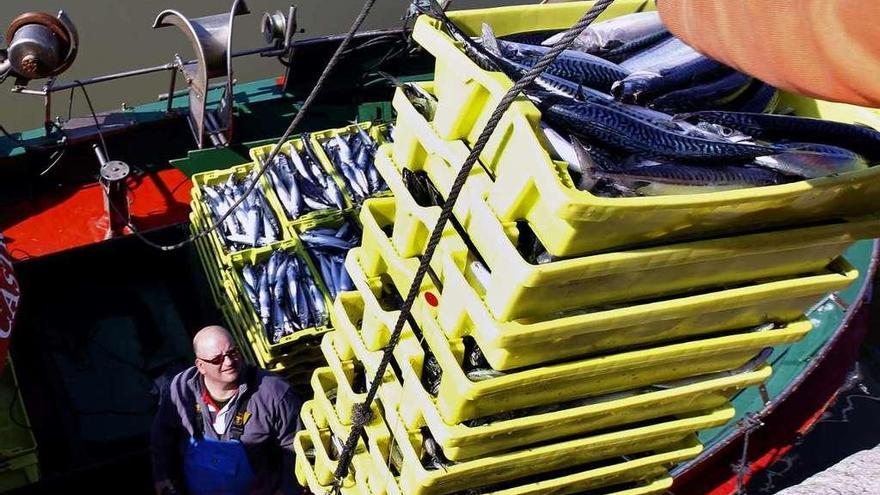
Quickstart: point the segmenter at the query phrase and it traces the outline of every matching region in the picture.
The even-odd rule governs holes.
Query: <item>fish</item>
[[[347,291],[354,290],[355,287],[352,279],[344,265],[344,257],[336,255],[332,257],[332,259],[338,269],[336,276],[338,283],[338,287],[339,291]]]
[[[570,169],[574,168],[578,172],[580,171],[576,169],[577,159],[576,153],[573,146],[569,140],[563,137],[551,127],[542,122],[541,127],[543,134],[550,145],[550,149],[553,151],[552,158],[562,160],[568,163]]]
[[[445,456],[440,446],[434,438],[428,427],[421,427],[422,439],[422,447],[423,451],[421,460],[423,467],[429,470],[441,469],[445,469],[450,465],[455,464]]]
[[[707,57],[701,56],[695,59],[686,61],[673,61],[667,66],[659,66],[635,72],[612,84],[611,92],[618,100],[628,103],[644,103],[659,95],[703,81],[709,80],[715,77],[731,73],[732,69]]]
[[[271,303],[270,286],[268,278],[268,270],[261,270],[260,285],[258,296],[259,304],[258,312],[260,319],[265,327],[267,327],[271,318]]]
[[[786,175],[808,179],[867,169],[869,164],[863,157],[849,150],[835,146],[810,143],[786,143],[782,145],[788,147],[792,150],[771,156],[755,158],[754,164],[780,172]]]
[[[670,37],[637,53],[623,61],[619,65],[632,72],[657,72],[658,69],[666,67],[673,67],[679,64],[686,63],[699,59],[703,56],[679,39],[674,37]]]
[[[628,14],[590,25],[573,40],[572,48],[591,54],[600,54],[606,51],[617,48],[650,35],[667,32],[657,11],[653,11]],[[562,39],[564,32],[547,38],[541,45],[551,46]]]
[[[296,151],[293,147],[290,156],[291,160],[296,170],[297,174],[303,179],[313,182],[315,181],[315,178],[312,176],[310,168],[306,165],[302,158]]]
[[[489,368],[477,368],[466,372],[466,375],[469,380],[473,382],[479,382],[505,376],[507,373]]]
[[[309,291],[314,312],[313,324],[316,326],[323,324],[326,316],[326,306],[323,293],[322,294],[313,279],[310,276],[306,281]]]
[[[755,167],[748,167],[740,165],[721,165],[703,166],[679,163],[659,162],[634,157],[628,162],[610,170],[597,167],[587,151],[576,142],[575,146],[584,178],[578,187],[590,191],[601,181],[605,181],[618,184],[641,195],[649,196],[702,193],[779,184],[785,182],[784,176],[776,172]]]
[[[313,231],[307,231],[300,234],[300,239],[307,244],[314,244],[324,246],[332,246],[346,251],[354,247],[354,243],[333,236],[317,233]]]
[[[625,189],[634,191],[639,195],[654,196],[704,193],[780,184],[784,182],[778,174],[768,173],[759,168],[729,165],[704,167],[680,164],[673,164],[645,161],[639,165],[610,172],[606,171],[596,172],[591,175],[594,179],[602,179],[621,184]]]
[[[872,163],[880,160],[880,132],[868,126],[845,123],[806,117],[744,112],[712,111],[701,111],[677,115],[676,118],[694,122],[708,122],[723,125],[740,131],[759,139],[774,140],[787,140],[822,144],[844,148],[860,155]]]
[[[734,143],[721,138],[711,139],[687,135],[683,132],[640,119],[607,106],[561,99],[545,93],[542,97],[529,96],[538,104],[545,119],[552,125],[606,144],[612,147],[652,159],[671,159],[681,161],[697,161],[708,163],[726,160],[741,160],[778,153],[779,149],[771,145],[760,145],[745,143]]]
[[[675,113],[707,109],[713,109],[729,103],[745,92],[753,80],[752,76],[736,71],[715,80],[693,86],[671,91],[653,99],[646,105],[651,108],[668,113]]]
[[[746,112],[763,113],[769,113],[775,111],[780,98],[780,93],[776,88],[756,79],[742,94],[731,102],[723,106],[719,110]]]
[[[628,76],[630,72],[607,60],[574,50],[565,50],[545,69],[545,73],[561,77],[598,90],[607,91],[615,82]],[[489,52],[529,69],[537,63],[550,49],[548,47],[511,42],[497,39],[489,25],[483,24],[481,42]]]
[[[299,287],[297,281],[299,277],[299,273],[297,269],[297,265],[294,261],[287,264],[286,271],[287,295],[287,305],[291,310],[295,311],[296,305],[298,299]]]
[[[443,372],[441,367],[435,356],[429,351],[427,351],[424,357],[421,377],[421,381],[427,392],[431,395],[436,397],[439,392]]]
[[[416,110],[421,115],[429,122],[433,121],[435,116],[438,103],[437,98],[417,84],[412,82],[404,82],[392,75],[378,70],[378,74],[388,80],[396,87],[400,89],[403,94]],[[393,141],[393,133],[394,129],[391,125],[387,141]]]
[[[481,294],[485,294],[490,284],[491,273],[486,266],[486,265],[478,260],[473,260],[470,264],[470,272],[473,276],[476,282],[480,285],[479,289]]]
[[[632,57],[637,53],[650,47],[665,41],[672,36],[668,31],[664,30],[655,33],[647,34],[639,38],[630,41],[618,47],[612,49],[604,50],[595,54],[605,59],[616,63],[620,63]]]

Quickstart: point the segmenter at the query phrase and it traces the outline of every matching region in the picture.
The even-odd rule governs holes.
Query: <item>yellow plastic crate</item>
[[[343,178],[341,172],[337,171],[335,166],[330,159],[323,147],[323,142],[330,138],[340,135],[349,134],[356,131],[358,127],[365,130],[378,146],[386,143],[383,132],[387,127],[387,124],[377,124],[367,121],[340,128],[311,133],[311,141],[318,157],[323,163],[325,167],[333,170],[343,191],[350,205],[355,206],[354,196]],[[381,191],[370,197],[381,197],[390,195],[390,191]]]
[[[396,291],[402,300],[405,295],[397,292],[404,287],[393,283],[381,272],[367,275],[361,260],[367,249],[362,247],[352,249],[346,259],[345,265],[362,302],[358,307],[344,305],[340,306],[338,297],[336,307],[340,309],[332,314],[343,323],[338,323],[334,319],[334,325],[345,326],[344,332],[348,345],[362,346],[371,354],[359,353],[359,359],[369,360],[373,353],[382,351],[387,345],[400,314],[399,310],[384,310],[377,296],[383,291]],[[406,341],[414,336],[409,323],[405,321],[400,341]],[[399,282],[411,283],[412,278],[409,271],[402,270],[395,273],[407,276]],[[425,288],[431,287],[425,284]]]
[[[497,177],[487,194],[489,203],[501,220],[527,219],[552,255],[569,256],[616,248],[808,222],[874,213],[880,209],[875,199],[880,192],[880,167],[781,185],[701,194],[656,197],[602,198],[574,188],[563,166],[550,160],[539,131],[540,111],[525,97],[521,95],[505,114],[479,158]],[[414,28],[413,38],[436,58],[434,89],[439,101],[432,126],[441,138],[474,143],[495,107],[513,83],[502,73],[486,72],[473,63],[441,29],[437,21],[421,15]],[[531,5],[450,12],[448,16],[469,35],[480,36],[482,23],[490,24],[498,36],[521,32],[568,28],[582,16],[593,2],[574,2],[543,5]],[[785,95],[782,104],[794,107],[800,115],[867,124],[880,129],[880,114],[873,110]],[[643,0],[618,0],[599,19],[631,13],[646,6]]]
[[[668,468],[676,464],[696,457],[702,450],[702,446],[693,435],[690,438],[661,451],[631,460],[585,470],[581,472],[506,488],[488,491],[483,493],[494,495],[542,495],[550,493],[555,495],[578,494],[588,490],[602,489],[604,494],[618,486],[650,479],[656,479],[668,474]]]
[[[352,422],[354,406],[363,403],[366,394],[354,393],[352,384],[356,362],[342,362],[342,370],[345,374],[341,377],[336,375],[338,368],[326,367],[316,369],[312,376],[311,382],[314,393],[314,400],[316,404],[332,421],[336,421],[342,426],[349,427]],[[380,415],[377,404],[375,402],[370,406],[375,409],[374,415]],[[327,393],[332,391],[334,397],[332,400]]]
[[[415,108],[401,90],[397,89],[394,94],[392,104],[397,114],[394,142],[388,145],[391,151],[382,152],[384,156],[390,156],[392,160],[385,160],[385,164],[391,165],[397,170],[393,172],[379,169],[383,176],[392,175],[399,176],[402,172],[402,166],[415,172],[420,171],[425,172],[444,197],[447,197],[457,174],[470,152],[468,145],[462,140],[442,140],[432,126]],[[454,210],[455,215],[461,222],[467,222],[470,208],[469,200],[473,190],[479,193],[491,189],[492,182],[478,161],[471,170]],[[434,93],[434,82],[417,82],[427,93]]]
[[[668,474],[652,480],[648,480],[636,487],[607,493],[603,495],[654,495],[667,494],[674,483],[672,478]],[[513,495],[506,493],[502,495]],[[501,495],[503,494],[492,494],[495,495]]]
[[[213,185],[225,182],[232,175],[239,177],[246,176],[254,170],[254,163],[247,163],[219,171],[209,171],[192,175],[191,206],[192,210],[197,213],[204,225],[211,225],[216,219],[209,213],[209,209],[206,204],[202,188],[207,185]],[[232,252],[223,242],[216,229],[205,236],[210,241],[213,251],[218,254],[223,265],[229,266]],[[266,197],[271,208],[277,213],[276,205],[278,201],[267,180],[265,175],[258,181],[258,186]],[[278,217],[279,223],[282,227],[279,232],[279,240],[289,239],[289,235],[283,227],[283,217]]]
[[[401,363],[405,375],[403,399],[399,407],[400,416],[409,429],[427,425],[448,458],[455,461],[469,459],[561,438],[585,435],[589,433],[667,416],[680,415],[724,406],[733,395],[744,388],[762,383],[771,376],[771,368],[766,366],[754,371],[731,375],[708,376],[693,383],[683,383],[669,388],[647,387],[595,397],[565,409],[512,419],[500,420],[481,426],[469,426],[465,424],[448,424],[441,415],[435,398],[429,395],[419,379],[421,368]]]
[[[294,220],[289,217],[275,191],[273,189],[270,204],[287,231],[300,225],[315,221],[338,213],[340,209],[332,208],[313,211],[301,215]],[[345,191],[344,185],[334,169],[323,160],[321,155],[316,149],[316,154],[319,159],[319,164],[329,178],[335,182],[339,188],[345,201],[346,209],[351,207],[351,202]],[[274,148],[275,144],[272,144],[249,149],[249,155],[255,164],[261,164]],[[287,155],[289,160],[293,149],[302,155],[304,151],[303,138],[299,137],[288,141],[283,144],[279,152]],[[271,181],[266,173],[265,176],[267,188],[271,190]]]
[[[660,346],[511,372],[499,377],[472,383],[462,368],[465,345],[462,339],[447,339],[435,318],[421,304],[418,319],[424,337],[442,369],[437,406],[444,421],[449,424],[523,408],[557,403],[641,387],[653,384],[735,369],[743,365],[766,347],[799,341],[811,328],[811,323],[805,318],[781,328],[758,332],[741,332],[728,335]]]
[[[321,279],[307,254],[297,240],[292,239],[264,247],[235,253],[230,259],[229,281],[226,285],[227,294],[236,317],[240,319],[244,328],[253,333],[260,344],[255,350],[261,353],[266,353],[262,356],[266,362],[290,351],[297,341],[306,338],[315,338],[328,331],[329,319],[327,325],[299,330],[290,335],[285,336],[276,343],[270,343],[256,312],[245,294],[244,283],[240,270],[242,266],[263,262],[276,250],[281,250],[296,253],[305,263],[318,288],[324,296],[325,306],[328,311],[332,303],[329,297]]]
[[[473,197],[466,200],[468,206],[466,229],[471,240],[492,273],[485,285],[485,303],[497,320],[506,321],[529,316],[538,316],[595,305],[635,301],[756,280],[820,271],[857,240],[880,236],[880,217],[872,216],[822,225],[726,237],[574,258],[534,265],[525,260],[516,249],[518,234],[516,222],[501,222],[483,198]],[[399,251],[404,246],[414,246],[404,256],[419,255],[439,215],[440,207],[420,207],[405,187],[398,168],[388,155],[390,148],[380,149],[377,165],[394,193],[398,211],[408,212],[412,219],[409,224],[418,223],[418,228],[409,226],[398,234],[396,222],[392,239]],[[361,221],[366,225],[374,210],[361,211]],[[451,228],[451,236],[458,236]]]
[[[364,271],[369,275],[386,272],[401,290],[401,296],[405,298],[408,287],[399,284],[405,280],[413,281],[410,272],[414,273],[419,264],[416,258],[423,253],[432,229],[440,213],[438,208],[421,208],[411,201],[412,208],[395,206],[402,202],[395,198],[379,198],[365,202],[360,213],[360,217],[363,233],[360,258]],[[463,267],[467,248],[452,225],[447,225],[444,229],[440,244],[449,255],[454,257]],[[381,248],[388,238],[385,230],[393,227],[391,239],[399,264],[389,265],[389,259],[383,259]],[[431,268],[436,272],[442,268],[438,256],[431,259]],[[377,154],[377,167],[381,167],[383,147]],[[426,278],[423,287],[428,283]]]
[[[314,406],[314,401],[306,401],[302,406],[300,415],[304,428],[313,440],[314,451],[314,471],[317,481],[320,485],[330,485],[333,481],[338,462],[337,458],[331,453],[331,447],[333,433],[329,428],[323,429],[319,428],[318,423],[328,423],[326,418],[316,418],[320,413]],[[354,480],[351,470],[345,478],[346,484]],[[345,442],[345,438],[339,438],[339,445]],[[314,439],[321,439],[318,443]]]
[[[332,485],[320,484],[316,471],[315,465],[309,462],[306,452],[314,448],[319,442],[314,442],[309,431],[299,431],[295,437],[294,442],[294,450],[296,454],[295,474],[300,485],[308,488],[313,495],[327,495],[331,493]],[[341,494],[346,495],[371,495],[364,485],[360,483],[358,474],[367,472],[363,455],[355,455],[352,461],[352,468],[355,472],[354,476],[350,476],[343,480]]]
[[[367,364],[368,368],[373,369],[381,359],[384,349],[388,344],[388,338],[377,350],[370,350],[361,336],[367,332],[357,325],[359,319],[364,326],[367,321],[365,308],[369,303],[370,294],[359,291],[341,292],[334,304],[334,312],[339,322],[337,328],[338,332],[333,339],[334,349],[340,358],[356,359]],[[396,359],[416,360],[420,366],[423,355],[420,345],[412,332],[410,325],[406,321],[400,340],[393,353]],[[383,317],[385,327],[383,333],[390,337],[391,329],[400,311],[384,312]]]
[[[313,344],[314,351],[311,356],[306,352],[308,343],[301,340],[297,341],[297,346],[290,352],[274,355],[268,350],[252,328],[246,327],[240,316],[245,313],[239,300],[230,296],[234,291],[231,279],[226,268],[220,264],[219,256],[211,250],[210,243],[204,238],[200,238],[194,243],[207,278],[212,296],[216,305],[223,315],[228,328],[232,332],[238,346],[242,350],[247,361],[267,369],[281,373],[289,372],[294,367],[316,364],[316,358],[321,358],[317,343]],[[192,232],[203,226],[202,221],[194,214],[190,214]]]
[[[474,337],[494,369],[505,370],[630,347],[710,334],[725,330],[750,327],[769,321],[784,322],[797,319],[825,293],[844,288],[857,278],[858,272],[841,259],[832,263],[824,272],[752,284],[730,289],[699,293],[610,309],[599,308],[582,314],[558,315],[501,322],[492,317],[488,294],[509,289],[515,282],[501,282],[511,271],[502,266],[492,272],[498,276],[488,283],[485,296],[473,287],[478,284],[464,267],[463,256],[452,257],[448,253],[463,243],[452,243],[455,232],[451,232],[436,253],[432,265],[444,289],[440,292],[427,276],[421,287],[422,292],[432,292],[438,306],[432,310],[448,338]],[[414,205],[396,207],[407,200],[405,191],[396,197],[366,203],[361,212],[362,223],[371,234],[365,237],[363,246],[351,252],[346,265],[365,301],[377,290],[363,281],[382,281],[386,272],[400,292],[408,290],[418,265],[417,258],[403,259],[393,241],[385,232],[393,219],[401,217],[396,210],[438,210]],[[373,339],[373,348],[379,349],[386,344],[398,313],[394,312],[382,325],[363,324],[363,337]],[[516,298],[520,305],[552,305],[571,297],[563,290],[558,298],[549,291]],[[645,273],[644,280],[657,280],[648,268],[676,261],[675,255],[657,256],[658,261],[636,255],[646,266],[633,263],[625,265],[637,273]],[[600,276],[595,286],[581,288],[587,294],[600,294],[615,284]],[[410,251],[418,254],[423,238],[399,239],[410,246]],[[627,261],[627,253],[613,255],[600,255],[581,259],[617,256]],[[701,251],[682,249],[681,257]],[[640,283],[638,278],[626,278],[627,283],[634,285]],[[602,263],[597,262],[592,269],[601,274]],[[730,246],[726,251],[733,257],[737,250]],[[370,302],[370,313],[381,311]],[[407,217],[411,220],[429,215],[421,214]],[[703,251],[713,253],[711,245]],[[711,265],[721,266],[721,260]]]
[[[582,493],[586,490],[602,489],[603,495],[636,495],[662,493],[672,485],[672,479],[666,471],[673,464],[693,458],[703,449],[693,436],[688,439],[665,450],[630,461],[621,462],[591,469],[564,476],[538,481],[525,481],[517,486],[516,481],[505,483],[513,487],[494,489],[481,489],[479,493],[486,495],[543,495],[549,493],[560,495]],[[385,465],[380,463],[377,469],[383,473],[386,484],[377,489],[371,489],[372,495],[404,495],[396,479]],[[616,490],[615,485],[626,484]],[[637,486],[629,488],[624,487],[633,484]]]
[[[245,304],[238,294],[238,290],[230,279],[225,282],[227,297],[227,304],[224,309],[227,321],[230,325],[240,332],[254,354],[256,361],[261,367],[280,372],[305,361],[310,362],[320,361],[319,342],[321,336],[330,330],[327,326],[301,330],[302,333],[288,336],[278,344],[272,347],[264,333],[262,324],[256,319],[256,315],[249,302]]]
[[[316,393],[315,398],[311,401],[311,411],[315,424],[319,429],[323,424],[344,443],[350,434],[350,424],[344,424],[338,412],[339,407],[333,405],[332,399],[314,389]],[[387,430],[384,426],[384,418],[378,404],[374,402],[371,406],[373,415],[372,419],[365,427],[365,433],[370,436],[377,437],[377,441],[384,445],[389,441]],[[314,376],[321,372],[323,380],[333,376],[332,370],[328,368],[319,368],[313,375],[312,385],[315,385]],[[354,453],[360,453],[368,450],[363,439],[359,439]],[[387,456],[387,450],[382,454]]]
[[[326,363],[332,370],[337,379],[346,375],[346,366],[358,363],[364,366],[367,387],[375,376],[382,353],[375,353],[371,355],[371,359],[364,361],[354,359],[350,360],[342,360],[336,350],[337,345],[333,342],[338,338],[345,338],[338,332],[330,332],[324,336],[321,346]],[[394,375],[393,371],[389,366],[385,373],[377,397],[380,404],[383,408],[396,407],[400,400],[402,385]],[[338,407],[343,410],[350,411],[355,404],[363,403],[366,398],[366,393],[356,393],[349,388],[345,392],[346,396]],[[404,352],[411,352],[412,344],[395,347],[394,353],[397,359],[404,359]]]
[[[668,448],[688,438],[695,432],[723,424],[734,417],[734,410],[730,406],[695,414],[690,417],[659,422],[627,430],[571,440],[449,465],[443,469],[429,470],[423,467],[420,460],[422,451],[420,430],[407,430],[402,423],[392,421],[392,434],[400,453],[399,468],[400,472],[399,483],[402,492],[408,495],[443,495],[467,489],[474,489],[539,474],[587,464],[624,455],[649,452]]]
[[[858,275],[857,271],[840,258],[825,272],[672,298],[564,316],[514,320],[502,323],[492,317],[484,300],[450,259],[446,259],[443,276],[443,291],[434,293],[439,302],[434,312],[448,338],[473,337],[482,349],[486,358],[495,369],[505,370],[535,365],[542,362],[560,360],[686,338],[697,338],[732,329],[753,327],[768,321],[785,322],[795,320],[826,293],[846,288]]]

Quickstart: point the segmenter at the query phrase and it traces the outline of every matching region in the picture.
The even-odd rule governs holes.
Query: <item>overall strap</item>
[[[246,410],[253,392],[248,392],[241,397],[236,408],[236,413],[233,418],[228,430],[227,436],[229,440],[238,441],[243,433],[245,425],[252,414]]]
[[[195,404],[195,426],[193,434],[194,437],[200,439],[204,438],[204,434],[205,428],[204,421],[200,404],[197,401]]]

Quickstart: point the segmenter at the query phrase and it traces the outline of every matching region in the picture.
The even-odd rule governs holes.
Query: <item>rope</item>
[[[359,405],[362,411],[368,411],[374,399],[391,358],[393,350],[399,341],[405,321],[409,318],[420,287],[447,222],[452,214],[453,209],[470,172],[502,117],[521,91],[532,84],[537,77],[572,43],[575,38],[611,4],[614,0],[599,0],[593,6],[579,21],[567,31],[564,35],[502,98],[473,147],[458,173],[432,232],[427,246],[407,295],[375,376],[369,389],[364,403]],[[358,440],[365,425],[363,421],[353,422],[351,431],[340,456],[331,493],[339,494],[341,490],[341,483],[348,471]]]
[[[749,441],[751,433],[755,430],[763,426],[763,422],[760,421],[754,413],[747,413],[745,417],[739,422],[744,431],[743,448],[741,453],[740,460],[732,465],[733,470],[736,475],[736,484],[735,495],[746,495],[745,488],[745,476],[750,473],[751,469],[749,467],[748,459]]]
[[[247,187],[239,199],[231,205],[227,212],[206,229],[195,234],[180,242],[170,245],[161,245],[144,238],[129,222],[128,227],[143,241],[150,246],[163,251],[171,251],[182,248],[219,228],[225,221],[245,200],[253,191],[282,147],[283,143],[287,141],[293,131],[300,123],[315,100],[330,74],[340,60],[354,36],[368,15],[377,0],[366,0],[362,9],[343,40],[338,47],[324,69],[314,87],[290,124],[260,167],[255,178]]]

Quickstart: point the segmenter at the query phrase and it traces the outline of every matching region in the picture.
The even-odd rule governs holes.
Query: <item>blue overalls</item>
[[[184,474],[189,495],[246,495],[254,480],[254,473],[248,459],[243,445],[240,440],[244,427],[243,415],[246,411],[247,404],[250,394],[246,394],[236,407],[236,413],[226,435],[228,440],[205,438],[205,423],[200,406],[196,406],[196,431],[191,438],[184,457]]]

